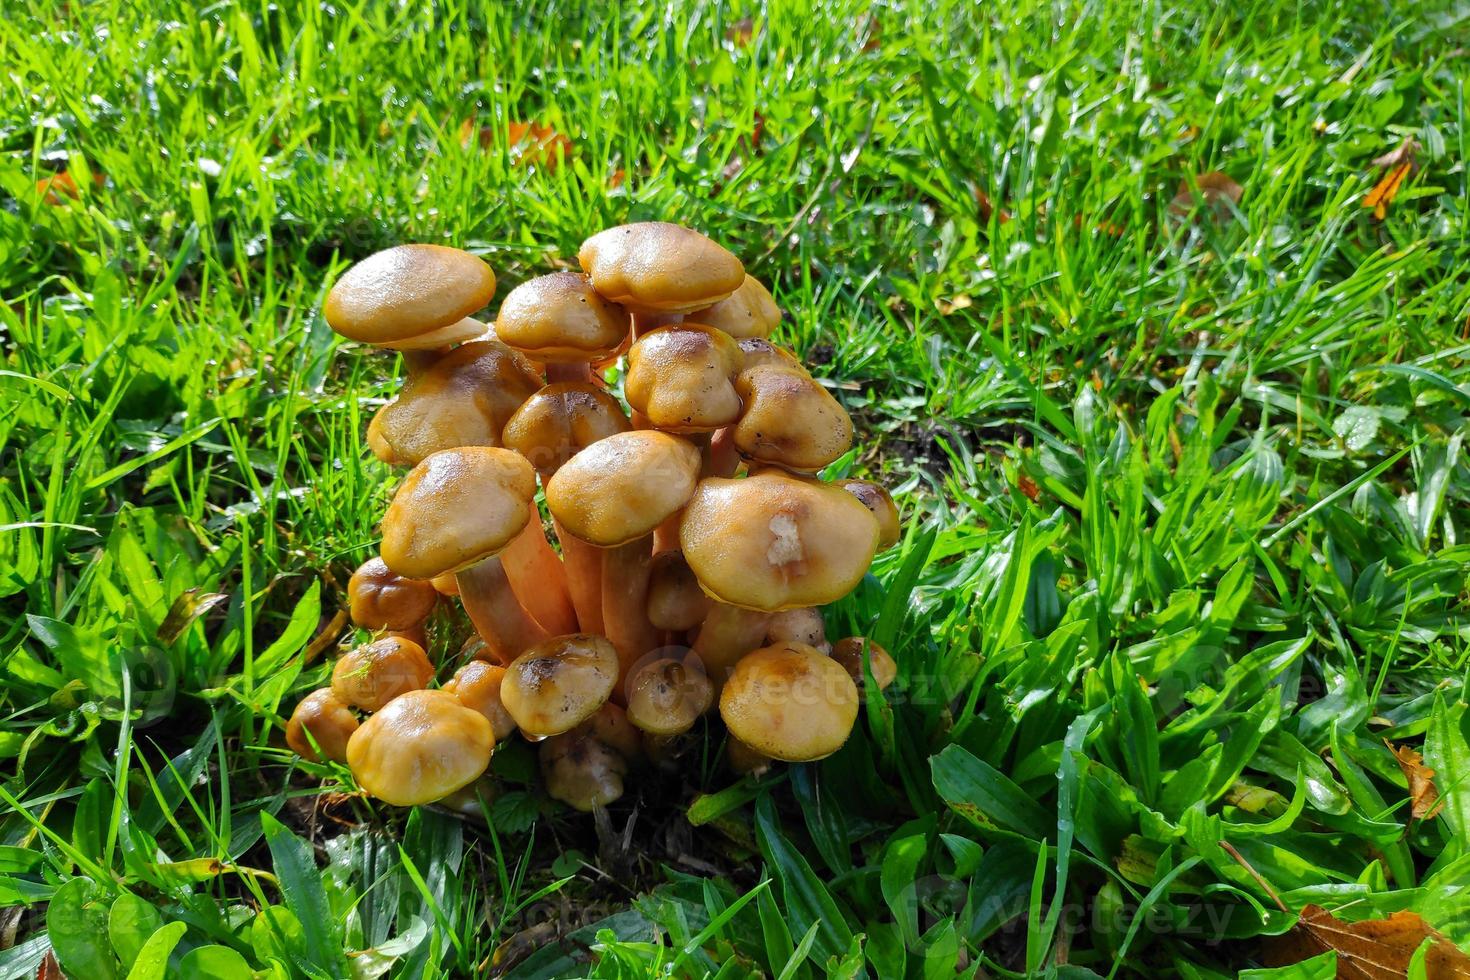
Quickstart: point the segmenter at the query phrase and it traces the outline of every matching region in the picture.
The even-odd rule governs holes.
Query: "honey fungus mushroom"
[[[383,519],[382,558],[391,570],[410,578],[428,579],[455,572],[462,605],[494,656],[505,663],[550,634],[521,604],[508,575],[529,576],[532,571],[516,561],[503,564],[499,556],[526,528],[534,512],[535,475],[528,462],[510,450],[485,447],[465,447],[433,453],[413,468],[400,486]]]
[[[459,668],[448,682],[441,689],[452,694],[465,706],[482,714],[490,722],[495,740],[499,743],[510,736],[516,730],[516,723],[504,706],[501,696],[501,689],[506,672],[504,667],[481,660],[472,660]]]
[[[379,556],[365,562],[355,570],[348,582],[349,614],[353,623],[365,629],[375,631],[407,631],[419,626],[434,610],[439,594],[431,583],[405,578],[393,572]]]
[[[841,665],[812,647],[798,643],[785,643],[757,649],[740,660],[720,696],[720,712],[732,736],[755,752],[779,760],[795,762],[822,759],[839,749],[851,733],[858,708],[858,693],[851,677]]]
[[[653,532],[661,523],[678,512],[693,493],[700,468],[700,452],[689,443],[663,432],[637,430],[611,436],[589,445],[559,469],[546,485],[546,503],[562,529],[582,541],[603,549],[602,598],[603,632],[617,649],[625,669],[655,645],[658,639],[648,618],[647,599]]]
[[[328,758],[338,762],[346,761],[348,740],[359,727],[358,721],[348,705],[338,698],[330,688],[320,688],[310,693],[299,702],[288,721],[285,734],[287,745],[302,758],[317,760],[319,756],[312,743]]]
[[[469,316],[487,305],[495,290],[495,274],[482,259],[456,248],[430,244],[404,244],[378,252],[353,265],[334,283],[322,310],[329,327],[344,337],[376,346],[402,350],[435,350],[480,338],[485,332],[485,325]]]
[[[678,326],[659,328],[646,333],[630,348],[624,390],[630,406],[660,430],[681,433],[706,433],[738,421],[743,403],[733,384],[744,360],[737,342],[722,331],[698,324],[686,323]]]
[[[700,482],[686,508],[679,528],[683,555],[705,591],[717,600],[696,637],[694,648],[718,686],[741,656],[759,646],[769,630],[771,612],[829,604],[847,594],[861,581],[875,554],[879,532],[876,519],[854,496],[836,487],[769,469],[742,479],[708,478]]]
[[[502,303],[495,325],[496,336],[504,343],[548,367],[548,381],[589,379],[589,365],[614,355],[629,339],[630,313],[596,292],[587,278],[572,272],[559,272],[526,281],[512,290]]]
[[[411,379],[396,398],[378,411],[370,424],[369,445],[375,455],[391,465],[413,466],[433,452],[464,446],[500,446],[503,429],[516,410],[541,387],[541,379],[529,362],[504,344],[491,340],[464,344]]]
[[[657,629],[675,632],[686,632],[697,628],[709,612],[711,601],[700,587],[696,577],[679,550],[670,550],[655,555],[651,559],[647,605],[649,622]]]
[[[578,260],[596,292],[633,313],[635,335],[691,312],[711,306],[729,296],[741,286],[745,277],[743,265],[733,254],[697,231],[667,222],[643,222],[612,227],[591,236],[580,245]]]
[[[898,543],[901,536],[900,514],[893,498],[885,488],[871,481],[855,479],[845,479],[836,483],[860,500],[869,510],[878,522],[880,530],[879,549],[885,550]]]
[[[861,693],[865,685],[864,661],[867,660],[879,691],[886,690],[897,677],[897,664],[887,650],[872,640],[863,637],[855,636],[842,639],[832,646],[831,657],[845,669],[852,678]]]
[[[582,812],[588,812],[616,801],[623,795],[625,788],[624,780],[629,768],[628,759],[599,739],[571,732],[546,739],[539,748],[538,755],[546,791],[552,797]]]
[[[340,700],[368,712],[377,711],[402,694],[426,687],[434,675],[434,670],[420,644],[399,636],[385,636],[369,643],[357,646],[337,660],[332,673],[331,689]]]
[[[823,386],[804,372],[775,366],[765,366],[745,370],[736,378],[735,387],[744,403],[744,411],[734,427],[734,444],[745,458],[812,473],[840,457],[852,445],[853,429],[850,416]]]
[[[664,657],[644,662],[628,675],[625,685],[628,720],[640,730],[656,736],[672,736],[687,732],[711,705],[714,688],[697,662],[671,657]]]
[[[803,607],[774,613],[769,622],[765,638],[767,645],[790,641],[800,642],[813,647],[825,653],[831,649],[826,639],[825,621],[819,609],[811,607]]]
[[[690,312],[688,319],[720,330],[737,339],[752,338],[767,338],[780,325],[781,311],[767,288],[753,277],[747,274],[738,288],[728,297],[702,310]]]
[[[522,731],[533,738],[557,735],[568,731],[595,714],[611,695],[619,675],[618,652],[606,638],[590,634],[574,634],[550,639],[525,651],[508,666],[500,688],[500,701]]]
[[[415,690],[402,695],[371,716],[347,741],[347,762],[358,784],[374,797],[398,807],[431,803],[451,794],[479,778],[488,765],[495,744],[490,722],[481,714],[462,705],[453,694],[440,690]]]

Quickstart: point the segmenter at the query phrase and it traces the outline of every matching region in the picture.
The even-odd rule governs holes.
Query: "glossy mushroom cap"
[[[635,313],[686,313],[709,306],[727,297],[742,285],[745,269],[738,258],[705,236],[683,226],[662,222],[643,222],[609,228],[585,240],[578,253],[579,261],[597,293]]]
[[[525,456],[543,477],[547,479],[579,451],[600,440],[632,428],[630,421],[615,398],[604,389],[592,382],[556,382],[541,388],[522,404],[506,423],[502,435],[503,444]]]
[[[350,267],[334,285],[322,308],[329,327],[344,337],[371,344],[388,345],[455,325],[488,304],[495,290],[495,274],[483,260],[462,250],[438,245],[408,244],[378,252]],[[473,339],[477,332],[456,339]]]
[[[789,643],[760,648],[740,660],[720,696],[720,711],[731,734],[756,752],[785,761],[809,761],[823,758],[839,749],[851,732],[858,708],[858,694],[852,679],[840,664],[808,645]]]
[[[803,643],[824,652],[828,651],[825,622],[820,611],[812,606],[781,611],[773,615],[767,628],[766,641],[768,645],[789,641]]]
[[[861,581],[874,556],[878,538],[877,521],[853,495],[830,485],[768,471],[742,479],[708,478],[700,482],[681,519],[680,538],[684,557],[706,591],[727,604],[769,612],[830,603],[847,594]]]
[[[322,688],[311,692],[298,703],[287,724],[285,736],[287,744],[291,749],[304,758],[315,760],[319,757],[307,736],[308,731],[325,757],[338,762],[346,761],[347,742],[359,726],[356,716],[329,688]]]
[[[679,551],[673,550],[656,554],[651,558],[647,610],[649,621],[658,629],[683,632],[693,629],[703,621],[710,608],[710,600],[700,587],[697,579]]]
[[[872,673],[879,690],[886,690],[897,677],[897,665],[893,658],[883,647],[871,640],[856,636],[843,639],[833,645],[831,657],[845,669],[853,679],[860,692],[864,686],[864,674],[863,659],[865,651],[870,661]]]
[[[543,385],[540,377],[525,358],[496,340],[468,343],[447,354],[409,382],[395,399],[379,410],[369,426],[369,445],[378,457],[393,465],[414,465],[433,452],[464,446],[499,446],[506,421]]]
[[[627,759],[599,739],[584,737],[577,733],[568,733],[547,739],[540,747],[538,754],[545,787],[549,795],[582,812],[588,812],[616,801],[624,793],[624,778],[628,769]]]
[[[599,361],[617,351],[628,337],[631,321],[628,312],[595,291],[586,277],[570,272],[559,272],[529,280],[512,290],[502,303],[495,327],[496,334],[502,342],[538,361],[566,363]]]
[[[740,416],[742,404],[733,384],[744,360],[738,345],[728,334],[707,326],[689,323],[656,329],[644,334],[629,350],[624,392],[632,409],[644,415],[655,428],[676,432],[706,432],[734,423]]]
[[[879,549],[884,550],[893,546],[901,539],[900,515],[895,502],[887,490],[880,485],[867,480],[847,479],[838,481],[836,485],[841,487],[861,501],[878,521],[880,530]]]
[[[597,739],[621,755],[631,763],[642,753],[643,739],[640,730],[631,724],[624,709],[610,701],[601,706],[596,713],[576,727],[571,733]]]
[[[353,623],[368,630],[408,630],[422,623],[432,612],[438,600],[438,593],[429,582],[404,578],[391,571],[380,557],[375,557],[360,565],[348,582],[349,612]]]
[[[428,579],[458,570],[498,553],[525,528],[533,512],[536,477],[529,463],[515,452],[500,448],[466,447],[432,453],[413,468],[398,489],[382,521],[383,538],[380,555],[391,570],[410,578]]]
[[[619,661],[616,648],[604,637],[588,634],[574,634],[552,638],[527,649],[508,666],[500,691],[502,703],[520,728],[532,737],[543,737],[567,732],[594,714],[609,698],[619,675]]]
[[[347,743],[347,761],[359,785],[371,795],[392,805],[407,806],[427,803],[443,798],[477,779],[487,768],[495,742],[489,721],[483,715],[463,706],[453,695],[441,690],[419,690],[402,695],[368,718]]]
[[[689,442],[659,431],[645,430],[615,434],[588,446],[563,465],[546,485],[546,502],[552,513],[569,532],[586,541],[604,548],[631,542],[650,533],[685,504],[696,485],[701,463],[699,451]]]
[[[727,298],[702,310],[691,312],[689,319],[718,329],[736,338],[767,338],[780,323],[782,313],[769,291],[759,281],[747,274],[739,287]]]
[[[484,715],[490,723],[495,740],[498,744],[515,732],[516,723],[504,706],[501,697],[501,688],[506,672],[506,668],[480,660],[473,660],[460,667],[449,681],[441,689],[454,695],[463,705]]]
[[[434,670],[421,645],[399,636],[386,636],[354,648],[337,660],[332,673],[331,689],[340,700],[368,712],[378,711],[395,698],[410,691],[423,689],[434,677]]]
[[[795,355],[763,338],[749,337],[737,341],[743,357],[743,372],[765,367],[777,367],[795,371],[802,374],[809,374],[806,368]]]
[[[853,428],[850,416],[822,385],[805,373],[777,367],[761,367],[741,372],[734,386],[744,402],[744,411],[734,429],[734,442],[740,453],[748,458],[804,471],[815,471],[839,458],[852,444]]]
[[[713,686],[701,667],[672,658],[661,658],[644,663],[629,675],[625,684],[628,720],[637,728],[655,735],[670,736],[688,731],[710,706],[713,696]]]

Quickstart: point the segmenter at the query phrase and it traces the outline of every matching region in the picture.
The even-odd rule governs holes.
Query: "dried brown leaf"
[[[1337,976],[1341,980],[1404,980],[1415,951],[1427,938],[1433,941],[1426,958],[1426,975],[1433,980],[1457,980],[1470,977],[1470,957],[1429,926],[1415,912],[1401,911],[1382,919],[1345,922],[1320,906],[1308,905],[1302,909],[1298,922],[1288,933],[1267,942],[1266,954],[1267,965],[1284,966],[1335,950],[1338,959]]]
[[[1238,205],[1243,195],[1243,187],[1223,172],[1212,171],[1197,175],[1192,182],[1187,179],[1181,181],[1177,192],[1169,206],[1169,212],[1177,217],[1187,217],[1194,209],[1197,203],[1204,205],[1206,212],[1216,220],[1224,220],[1230,216],[1231,208]]]
[[[1411,136],[1405,138],[1399,145],[1392,150],[1372,160],[1372,165],[1385,169],[1396,167],[1405,162],[1417,163],[1417,155],[1422,149],[1422,145]]]
[[[222,603],[228,601],[229,596],[223,593],[203,592],[198,587],[184,590],[172,604],[157,631],[157,640],[165,646],[171,646],[194,621]]]
[[[1421,820],[1433,817],[1439,807],[1440,799],[1438,790],[1433,781],[1436,771],[1425,766],[1423,757],[1419,752],[1408,746],[1394,746],[1385,739],[1385,744],[1390,748],[1409,785],[1412,818]]]
[[[1402,185],[1412,171],[1415,165],[1411,159],[1400,163],[1389,169],[1369,193],[1363,198],[1363,206],[1372,209],[1375,219],[1382,220],[1386,217],[1387,207],[1394,200]]]

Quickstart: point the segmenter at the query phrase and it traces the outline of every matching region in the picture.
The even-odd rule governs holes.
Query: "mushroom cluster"
[[[882,691],[897,673],[890,654],[861,636],[829,644],[820,607],[844,596],[864,577],[876,553],[899,540],[899,513],[886,489],[864,480],[824,481],[817,474],[851,448],[850,416],[794,355],[768,341],[782,315],[771,295],[730,252],[697,231],[654,221],[612,227],[585,240],[577,256],[582,272],[561,271],[522,283],[505,296],[493,327],[473,318],[495,292],[495,275],[476,255],[441,246],[405,245],[374,254],[346,271],[326,297],[325,320],[343,337],[403,353],[408,378],[399,394],[372,417],[366,440],[379,460],[407,470],[382,520],[381,555],[364,563],[348,582],[350,616],[372,639],[339,658],[329,686],[306,695],[288,722],[287,744],[303,756],[346,762],[363,790],[393,805],[453,799],[485,773],[496,745],[517,735],[536,743],[548,794],[584,811],[617,799],[632,768],[663,757],[716,706],[728,736],[728,759],[737,772],[761,772],[774,761],[820,760],[849,737],[868,678]],[[456,596],[474,629],[441,684],[425,627],[436,606]],[[621,361],[621,398],[604,380]]]

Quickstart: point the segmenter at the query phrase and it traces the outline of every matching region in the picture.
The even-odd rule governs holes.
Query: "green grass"
[[[1361,918],[1410,907],[1458,943],[1470,941],[1469,547],[1470,265],[1465,89],[1470,8],[1454,4],[901,2],[486,5],[224,3],[20,2],[0,23],[0,776],[0,977],[31,976],[50,945],[73,976],[219,976],[472,975],[499,953],[517,976],[771,975],[1227,977],[1262,964],[1262,943],[1309,901]],[[428,809],[405,813],[353,798],[346,771],[300,763],[282,747],[282,721],[297,697],[322,681],[349,570],[369,553],[393,477],[363,446],[366,417],[399,383],[391,361],[335,340],[316,312],[333,275],[375,248],[405,240],[454,242],[486,255],[506,288],[566,260],[591,230],[648,217],[690,222],[738,252],[789,312],[781,337],[830,378],[861,428],[851,467],[901,488],[910,536],[853,596],[828,610],[832,636],[869,631],[897,655],[901,679],[834,758],[746,784],[696,750],[671,774],[645,776],[600,826],[545,799],[524,748],[498,754],[491,827]],[[502,138],[466,149],[458,129],[469,116],[499,135],[508,121],[542,120],[575,140],[573,161],[557,170],[513,165]],[[1241,203],[1220,221],[1169,215],[1180,181],[1216,169],[1244,185]],[[1381,173],[1370,161],[1413,135],[1419,166],[1379,223],[1360,202]],[[1422,750],[1446,804],[1434,817],[1410,821],[1406,781],[1384,741]],[[35,182],[67,167],[81,195],[47,204]],[[730,31],[747,14],[755,30],[746,47]]]

